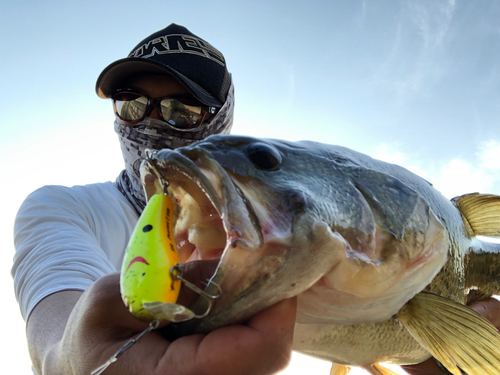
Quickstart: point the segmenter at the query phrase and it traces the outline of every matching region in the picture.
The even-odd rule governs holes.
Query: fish
[[[483,240],[479,236],[500,237],[500,196],[474,193],[448,200],[427,181],[402,167],[375,159],[345,147],[309,141],[295,142],[235,135],[214,135],[189,146],[172,150],[166,149],[155,152],[154,168],[148,163],[142,162],[140,173],[147,200],[164,190],[163,178],[168,182],[168,194],[174,202],[174,237],[181,263],[195,261],[219,263],[205,290],[208,294],[216,294],[214,287],[222,290],[205,317],[167,326],[172,337],[208,332],[227,325],[244,322],[252,316],[283,299],[297,296],[297,315],[294,334],[294,350],[332,363],[332,374],[346,374],[353,365],[363,368],[372,374],[392,374],[380,362],[401,365],[419,363],[433,356],[453,374],[500,374],[500,334],[490,323],[468,307],[469,303],[490,297],[500,291],[500,246]],[[200,299],[189,307],[194,311],[206,311],[205,301]]]

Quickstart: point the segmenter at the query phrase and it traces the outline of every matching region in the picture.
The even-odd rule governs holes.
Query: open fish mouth
[[[177,152],[166,150],[161,151],[156,154],[155,166],[162,176],[158,176],[149,163],[143,163],[141,170],[147,201],[154,194],[164,192],[161,177],[167,182],[167,193],[175,201],[174,226],[174,236],[178,249],[181,262],[219,258],[226,247],[240,245],[250,250],[262,247],[263,240],[259,221],[249,201],[227,173],[208,153],[203,150],[196,149]]]
[[[227,249],[238,249],[248,252],[252,252],[263,247],[263,237],[260,220],[255,213],[250,201],[229,175],[212,157],[209,153],[201,149],[185,149],[181,151],[163,150],[156,153],[152,161],[142,162],[141,173],[147,201],[155,194],[166,192],[175,203],[174,222],[174,238],[181,263],[196,261],[220,260]],[[224,271],[218,268],[212,280],[217,284],[222,283],[225,276]]]

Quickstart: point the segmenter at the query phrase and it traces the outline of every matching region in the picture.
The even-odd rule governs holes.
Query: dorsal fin
[[[478,236],[479,235],[500,238],[500,196],[489,194],[472,193],[453,198],[451,201],[457,207],[461,214],[467,231],[470,237]]]

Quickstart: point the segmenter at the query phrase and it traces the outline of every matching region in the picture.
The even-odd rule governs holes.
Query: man
[[[136,170],[146,148],[157,149],[184,146],[215,133],[228,133],[233,125],[234,90],[224,57],[218,50],[183,27],[173,24],[141,41],[125,59],[118,60],[105,68],[97,80],[96,91],[101,98],[112,98],[116,117],[115,128],[119,137],[125,161],[125,169],[115,182],[72,187],[48,186],[37,190],[28,197],[20,208],[15,225],[16,254],[12,271],[18,300],[27,323],[28,345],[34,368],[40,374],[88,374],[104,363],[127,342],[148,326],[130,315],[121,300],[118,273],[128,239],[146,202]],[[168,342],[157,330],[148,334],[107,369],[104,374],[271,374],[283,368],[290,358],[296,302],[292,299],[278,304],[252,318],[247,324],[224,328],[207,335],[195,335]],[[193,264],[185,268],[185,276],[193,281],[206,275]],[[181,298],[179,303],[189,303]]]

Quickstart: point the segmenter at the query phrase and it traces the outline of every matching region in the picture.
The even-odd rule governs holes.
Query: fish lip
[[[158,151],[154,160],[155,166],[163,171],[169,170],[173,170],[181,174],[189,180],[195,183],[201,190],[209,200],[217,211],[218,215],[222,217],[224,213],[223,202],[210,181],[200,170],[196,164],[192,160],[182,153],[174,150],[165,149]],[[146,198],[148,202],[154,193],[158,193],[158,187],[152,194],[147,188],[148,183],[147,176],[156,174],[149,164],[150,160],[146,160],[141,163],[140,171],[142,183],[146,191]],[[167,173],[160,176],[170,184]]]

